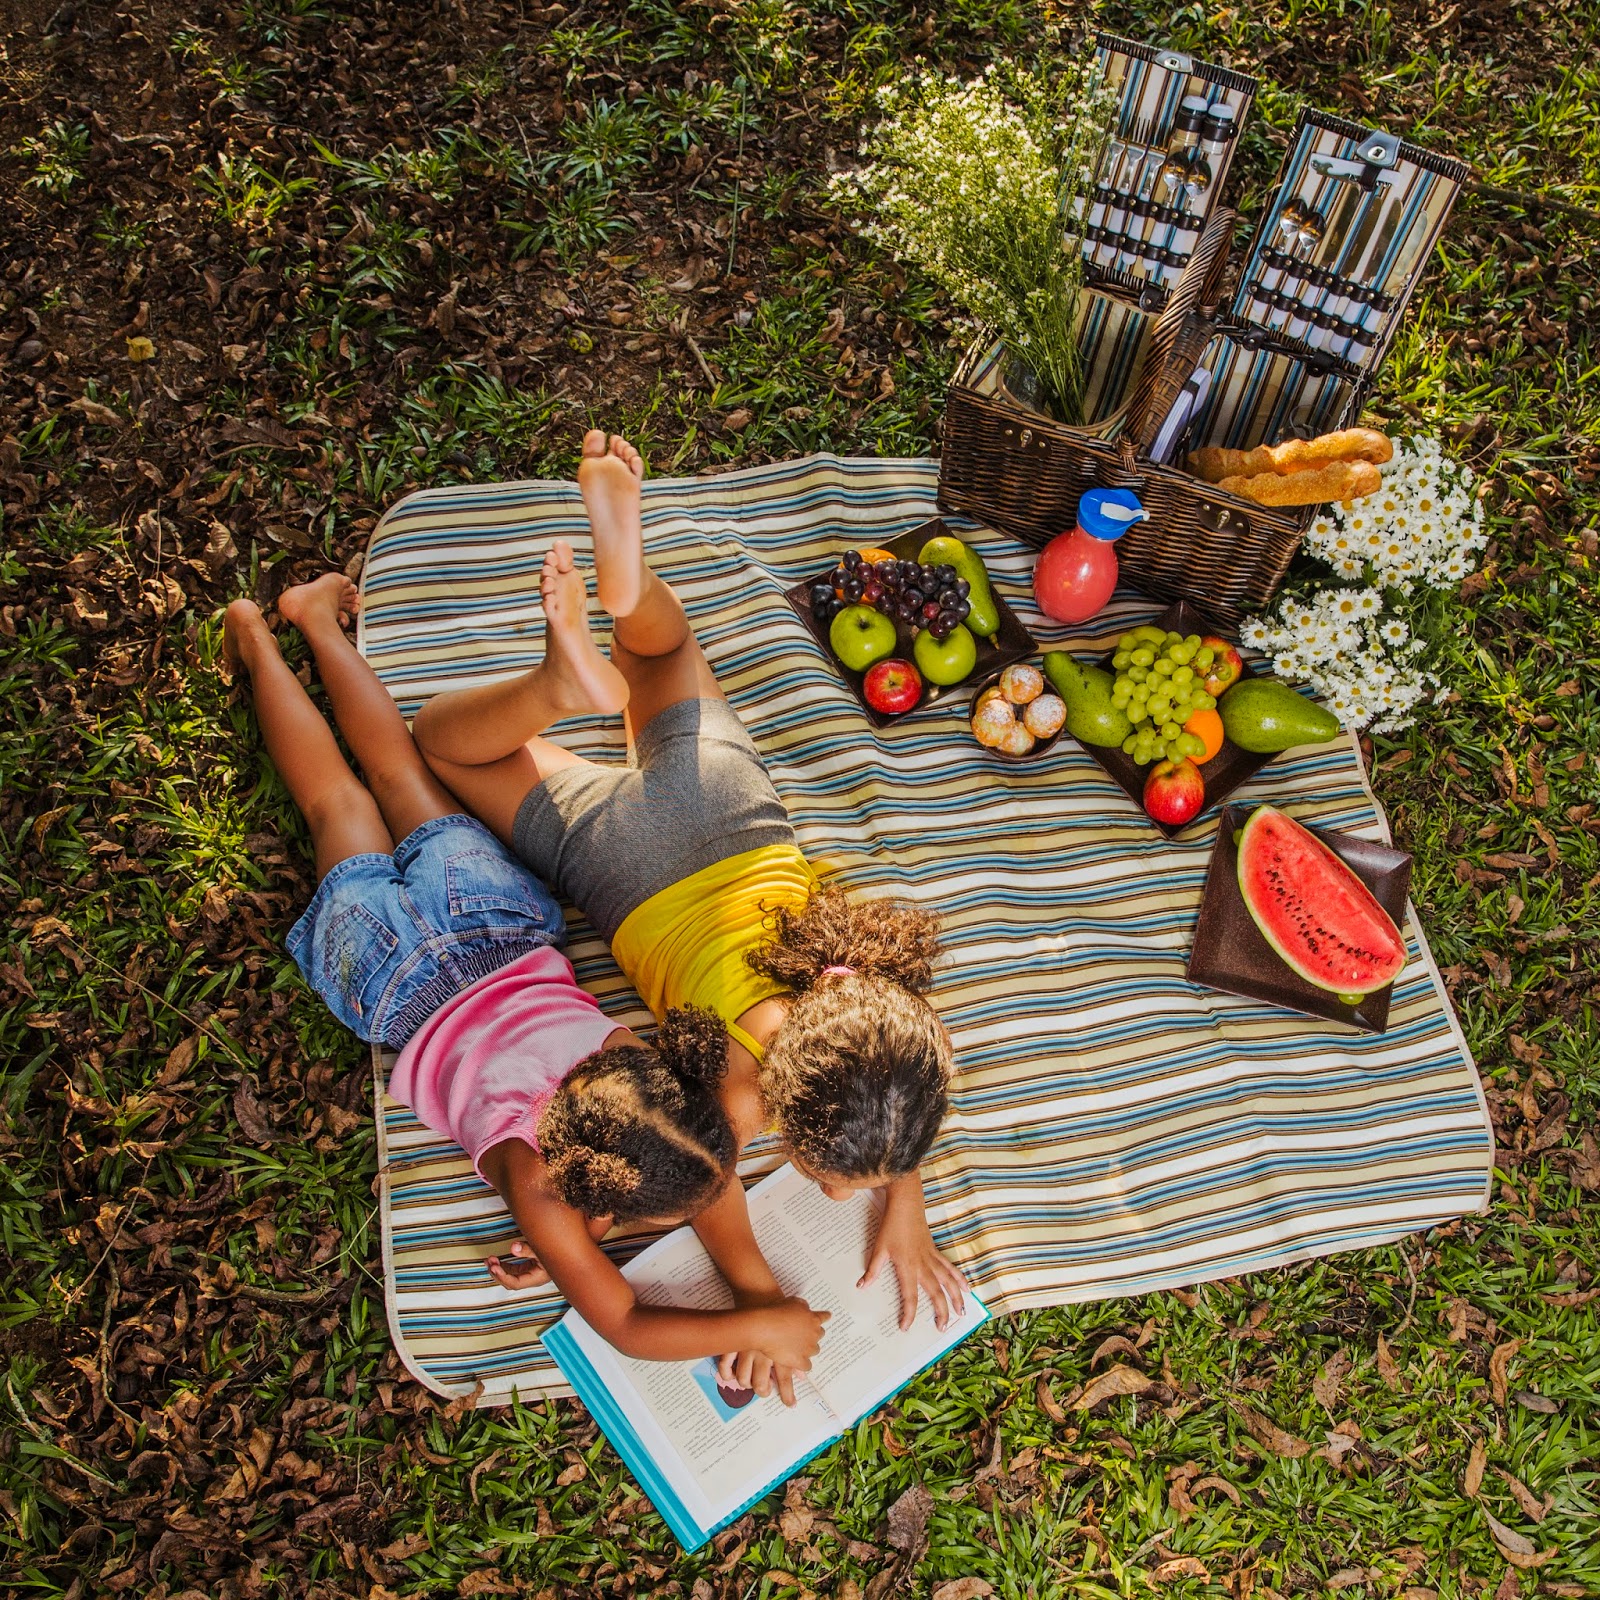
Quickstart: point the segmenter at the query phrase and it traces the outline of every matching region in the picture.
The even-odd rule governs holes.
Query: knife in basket
[[[1392,192],[1383,196],[1378,214],[1382,219],[1371,248],[1358,255],[1350,255],[1351,270],[1346,275],[1352,282],[1364,284],[1386,254],[1404,209],[1404,200]],[[1330,315],[1343,321],[1361,323],[1365,308],[1347,294],[1338,294],[1323,307]],[[1315,325],[1308,332],[1308,341],[1317,349],[1331,348],[1332,340],[1341,337]],[[1346,337],[1343,341],[1346,352],[1352,341]]]
[[[1360,201],[1360,215],[1330,268],[1335,277],[1343,276],[1347,265],[1361,260],[1378,218],[1380,208],[1374,205],[1385,185],[1393,185],[1396,176],[1391,172],[1375,171],[1370,189],[1352,182],[1345,199]],[[1306,337],[1315,345],[1322,331],[1308,326],[1309,318],[1297,318],[1292,321],[1289,330],[1295,336]],[[1315,304],[1308,310],[1321,310],[1328,305],[1332,289],[1319,290]]]
[[[1417,262],[1421,252],[1434,231],[1434,220],[1426,205],[1416,218],[1406,235],[1391,267],[1381,285],[1374,286],[1380,299],[1387,299],[1401,290]],[[1367,317],[1372,308],[1364,305],[1359,308],[1359,321],[1364,329],[1367,325]],[[1344,354],[1348,355],[1352,340],[1346,342]],[[1375,262],[1382,260],[1382,249],[1373,258]],[[1396,206],[1396,220],[1400,210]]]

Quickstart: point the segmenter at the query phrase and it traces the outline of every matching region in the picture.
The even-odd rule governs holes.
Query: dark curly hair
[[[774,940],[748,955],[751,966],[795,992],[785,1019],[768,1046],[760,1077],[761,1094],[785,1143],[812,1172],[845,1178],[890,1180],[918,1169],[947,1111],[952,1054],[948,1034],[923,995],[932,986],[934,961],[939,951],[938,919],[915,906],[884,900],[853,900],[838,888],[823,887],[798,912],[780,908],[773,913]],[[850,967],[851,974],[827,974],[829,967]]]
[[[727,1035],[721,1022],[707,1010],[670,1010],[651,1046],[631,1044],[602,1049],[583,1059],[565,1079],[538,1122],[538,1140],[552,1187],[565,1202],[589,1217],[611,1216],[622,1221],[644,1217],[687,1217],[701,1209],[719,1193],[733,1169],[736,1152],[735,1136],[715,1090],[727,1070]]]

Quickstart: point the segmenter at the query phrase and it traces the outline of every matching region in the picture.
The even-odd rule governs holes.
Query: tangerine
[[[1203,753],[1195,758],[1197,764],[1202,764],[1212,759],[1221,748],[1225,736],[1221,717],[1215,709],[1196,710],[1183,724],[1183,730],[1202,739],[1206,745]]]

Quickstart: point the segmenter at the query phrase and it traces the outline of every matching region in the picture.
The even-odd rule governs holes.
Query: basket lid
[[[1330,371],[1354,377],[1375,372],[1388,352],[1410,297],[1426,267],[1469,168],[1460,162],[1401,140],[1398,136],[1309,109],[1302,112],[1260,227],[1253,238],[1225,324],[1231,331],[1280,345]]]
[[[1094,37],[1102,78],[1115,94],[1115,111],[1093,192],[1078,223],[1088,284],[1129,298],[1150,312],[1164,308],[1216,208],[1258,85],[1254,77],[1176,50],[1099,32]],[[1161,178],[1164,159],[1199,138],[1208,141],[1199,178],[1186,188]]]

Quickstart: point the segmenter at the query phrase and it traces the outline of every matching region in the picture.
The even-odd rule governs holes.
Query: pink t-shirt
[[[412,1108],[423,1122],[459,1143],[480,1171],[483,1153],[506,1139],[519,1138],[536,1150],[538,1119],[566,1076],[619,1028],[577,984],[572,966],[557,949],[543,946],[461,991],[429,1018],[403,1049],[390,1076],[389,1094]]]

